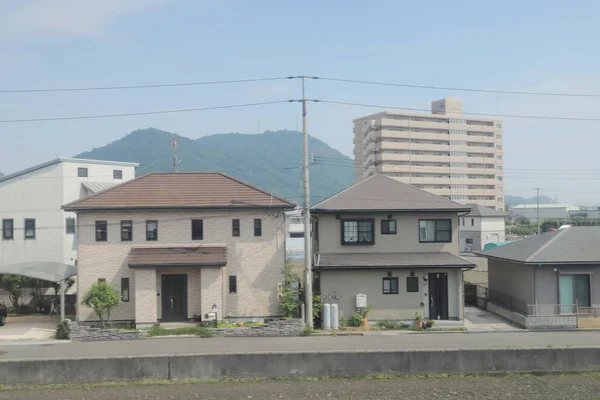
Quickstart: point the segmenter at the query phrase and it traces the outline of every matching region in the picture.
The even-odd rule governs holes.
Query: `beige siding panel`
[[[154,323],[157,321],[157,317],[155,304],[157,300],[156,273],[156,269],[137,269],[135,271],[136,281],[134,293],[136,306],[135,311],[136,322],[143,324]]]

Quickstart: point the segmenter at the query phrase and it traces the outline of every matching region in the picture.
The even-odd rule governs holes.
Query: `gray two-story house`
[[[313,206],[313,257],[316,286],[325,302],[339,304],[340,316],[349,317],[357,308],[357,294],[362,300],[366,295],[366,303],[371,309],[369,320],[393,319],[413,320],[417,311],[425,318],[439,320],[463,320],[463,270],[473,268],[473,264],[459,256],[458,217],[469,212],[470,208],[385,176],[376,174]]]

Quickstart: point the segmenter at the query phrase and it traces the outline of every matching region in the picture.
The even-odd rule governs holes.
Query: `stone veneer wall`
[[[80,325],[73,321],[67,319],[65,321],[69,327],[71,340],[76,341],[91,341],[114,340],[122,340],[143,339],[146,333],[142,331],[125,331],[97,328]]]
[[[300,336],[304,328],[304,324],[302,319],[291,319],[289,320],[280,320],[271,322],[258,326],[242,328],[225,328],[211,329],[215,336],[224,337],[265,337],[288,336]]]

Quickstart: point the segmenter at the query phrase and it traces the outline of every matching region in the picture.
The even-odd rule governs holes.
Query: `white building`
[[[522,204],[511,207],[511,211],[518,215],[526,218],[532,222],[538,222],[538,212],[539,214],[539,220],[542,221],[545,219],[554,218],[568,218],[570,212],[580,210],[579,206],[572,204],[563,204],[558,203],[554,204],[539,204],[539,211],[537,204]]]
[[[462,114],[462,102],[456,98],[447,98],[432,102],[432,114],[392,111],[386,111],[354,119],[354,144],[355,178],[356,182],[376,173],[383,174],[459,203],[475,203],[500,210],[504,208],[503,121],[498,119],[478,118]]]
[[[29,261],[48,261],[72,264],[76,263],[77,257],[76,226],[75,213],[62,210],[63,205],[132,179],[139,164],[133,163],[65,158],[58,158],[48,162],[20,171],[0,177],[0,218],[1,222],[0,259],[0,266]]]
[[[286,243],[286,255],[289,260],[304,260],[304,221],[301,208],[292,211],[288,211],[285,213],[286,219],[285,239]]]
[[[505,213],[491,208],[475,204],[466,204],[472,209],[469,213],[459,218],[459,242],[461,252],[470,252],[482,250],[486,244],[490,243],[505,242]]]

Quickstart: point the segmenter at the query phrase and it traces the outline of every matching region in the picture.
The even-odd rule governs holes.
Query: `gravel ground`
[[[135,399],[158,400],[174,399],[181,400],[198,399],[207,400],[288,399],[292,400],[305,399],[383,400],[424,399],[468,399],[489,400],[496,399],[559,400],[600,399],[600,381],[598,373],[589,375],[558,375],[536,376],[420,378],[402,378],[367,380],[278,381],[242,382],[192,383],[107,387],[35,389],[0,391],[0,400],[23,400],[122,400]]]

